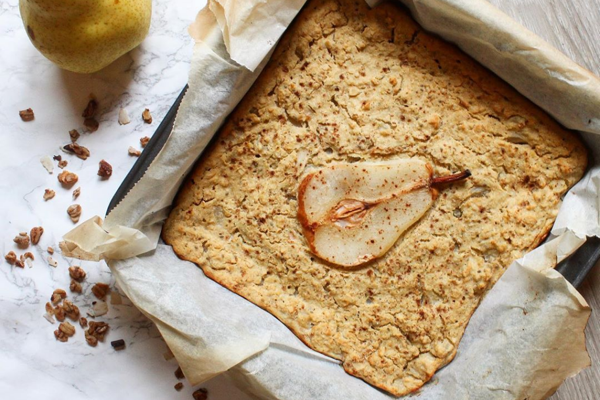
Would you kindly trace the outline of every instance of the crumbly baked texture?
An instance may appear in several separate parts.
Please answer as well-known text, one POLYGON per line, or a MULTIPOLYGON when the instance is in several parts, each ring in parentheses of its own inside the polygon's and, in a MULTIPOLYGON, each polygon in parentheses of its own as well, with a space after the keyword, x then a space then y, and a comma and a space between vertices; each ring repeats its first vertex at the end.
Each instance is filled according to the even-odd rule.
POLYGON ((561 197, 583 174, 586 164, 586 151, 576 136, 566 131, 517 92, 453 46, 422 31, 401 7, 387 3, 370 11, 363 0, 310 0, 282 39, 266 69, 232 115, 181 190, 162 235, 180 257, 197 263, 208 276, 276 316, 311 348, 342 361, 345 371, 395 395, 404 395, 421 387, 438 369, 452 360, 470 317, 483 296, 515 259, 537 246, 547 234, 558 211, 561 197), (468 181, 445 188, 426 215, 408 230, 383 257, 356 270, 345 270, 326 264, 310 253, 297 218, 297 188, 306 169, 338 162, 389 160, 413 156, 431 163, 437 176, 469 169, 474 174, 468 181))

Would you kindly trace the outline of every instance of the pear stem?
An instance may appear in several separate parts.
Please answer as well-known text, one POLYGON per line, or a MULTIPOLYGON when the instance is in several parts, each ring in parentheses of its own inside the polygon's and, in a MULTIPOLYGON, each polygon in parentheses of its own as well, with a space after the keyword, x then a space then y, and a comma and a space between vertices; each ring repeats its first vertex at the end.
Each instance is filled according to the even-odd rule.
POLYGON ((452 183, 455 182, 463 180, 468 178, 472 175, 470 171, 467 168, 467 170, 455 174, 437 177, 433 178, 431 181, 431 186, 442 184, 452 183))

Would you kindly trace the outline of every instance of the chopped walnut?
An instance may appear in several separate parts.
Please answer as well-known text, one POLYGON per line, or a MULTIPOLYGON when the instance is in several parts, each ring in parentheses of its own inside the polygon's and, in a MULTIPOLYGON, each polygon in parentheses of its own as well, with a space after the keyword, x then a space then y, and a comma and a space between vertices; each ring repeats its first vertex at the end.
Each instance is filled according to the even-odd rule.
POLYGON ((128 154, 131 156, 134 156, 139 157, 141 155, 141 151, 138 150, 131 146, 130 146, 128 150, 128 154))
POLYGON ((56 289, 53 293, 51 297, 51 300, 53 304, 57 304, 58 303, 63 299, 67 298, 67 294, 65 290, 61 289, 56 289))
POLYGON ((45 189, 45 191, 43 197, 45 201, 46 201, 55 197, 55 191, 54 191, 50 189, 45 189))
POLYGON ((59 326, 59 330, 69 337, 71 337, 76 333, 75 328, 72 324, 67 321, 68 322, 62 322, 59 326))
POLYGON ((67 335, 59 329, 58 329, 54 331, 54 335, 57 340, 61 342, 67 342, 68 340, 68 335, 67 335))
POLYGON ((98 342, 98 339, 94 336, 85 331, 85 337, 87 344, 95 348, 98 342))
POLYGON ((71 266, 73 267, 69 267, 69 274, 72 279, 78 282, 82 282, 85 278, 86 277, 86 273, 81 267, 77 266, 71 266))
POLYGON ((53 158, 53 160, 60 162, 62 160, 62 156, 60 155, 54 155, 53 158))
POLYGON ((27 252, 23 255, 25 259, 28 259, 35 260, 35 259, 34 255, 30 252, 27 252))
POLYGON ((90 95, 90 99, 87 105, 82 114, 83 119, 84 118, 91 118, 95 116, 98 108, 98 104, 97 100, 92 96, 94 95, 90 95))
POLYGON ((109 328, 108 324, 104 322, 100 322, 90 321, 88 330, 86 332, 86 341, 88 335, 92 336, 101 341, 103 341, 104 337, 107 332, 109 328))
POLYGON ((85 118, 84 123, 83 123, 85 128, 90 132, 94 132, 98 130, 99 126, 99 122, 94 118, 85 118))
POLYGON ((73 320, 77 320, 79 318, 80 314, 79 308, 70 301, 68 300, 64 300, 63 303, 63 309, 67 317, 68 317, 73 320))
POLYGON ((73 222, 76 223, 79 221, 81 214, 81 206, 78 204, 74 204, 70 206, 69 206, 67 210, 67 212, 73 222))
POLYGON ((151 124, 153 120, 152 117, 152 116, 148 108, 147 108, 143 111, 142 115, 143 121, 148 124, 151 124))
POLYGON ((21 255, 17 261, 16 259, 15 265, 16 267, 23 268, 25 267, 25 259, 23 255, 21 255))
POLYGON ((70 291, 77 293, 82 293, 82 287, 80 283, 74 280, 71 280, 69 288, 70 288, 70 291))
POLYGON ((31 108, 27 108, 29 109, 19 111, 19 115, 23 121, 27 122, 30 121, 34 120, 34 113, 32 109, 31 108))
POLYGON ((185 378, 185 377, 182 371, 181 367, 178 367, 175 371, 174 373, 176 378, 180 380, 185 378))
POLYGON ((48 253, 52 255, 53 253, 54 255, 54 249, 52 247, 48 247, 47 250, 48 253))
POLYGON ((208 390, 204 388, 200 388, 192 393, 193 399, 196 400, 207 400, 208 398, 208 390))
POLYGON ((45 309, 48 314, 53 315, 55 314, 55 312, 54 308, 50 302, 47 302, 45 306, 45 309))
POLYGON ((30 239, 27 233, 28 232, 22 232, 12 240, 21 248, 26 248, 28 247, 30 243, 30 239))
POLYGON ((150 139, 148 136, 147 136, 140 138, 140 143, 142 148, 145 148, 148 143, 150 139))
POLYGON ((96 283, 92 288, 92 292, 98 299, 103 300, 106 296, 110 289, 109 285, 108 285, 104 283, 96 283))
POLYGON ((79 187, 73 191, 72 196, 73 194, 73 199, 75 199, 80 195, 81 191, 81 187, 79 187))
POLYGON ((17 256, 15 252, 14 254, 14 251, 10 251, 5 255, 5 259, 9 264, 14 265, 17 260, 17 256))
POLYGON ((71 186, 78 181, 78 176, 74 173, 65 170, 59 174, 58 177, 58 181, 65 186, 71 186))
POLYGON ((88 324, 88 322, 86 318, 85 317, 82 317, 79 319, 79 323, 82 328, 86 328, 88 324))
POLYGON ((58 167, 62 169, 63 169, 68 165, 68 161, 66 160, 62 160, 58 162, 58 167))
POLYGON ((90 156, 90 152, 87 148, 76 143, 73 143, 63 146, 63 150, 69 153, 71 153, 75 154, 78 158, 85 160, 90 156))
POLYGON ((31 242, 33 245, 37 245, 39 242, 41 237, 44 232, 44 231, 43 227, 39 226, 41 227, 36 227, 32 228, 30 232, 31 242))
POLYGON ((112 174, 112 167, 107 161, 103 160, 102 159, 99 163, 99 169, 97 174, 103 178, 109 178, 112 174))
POLYGON ((75 143, 78 139, 80 137, 80 133, 75 129, 73 129, 69 131, 69 135, 72 142, 75 143))
POLYGON ((178 383, 174 385, 174 389, 177 391, 181 391, 182 390, 184 385, 183 384, 182 382, 178 382, 178 383))
POLYGON ((55 307, 54 311, 54 315, 57 321, 61 322, 65 320, 65 312, 61 304, 60 306, 55 307))

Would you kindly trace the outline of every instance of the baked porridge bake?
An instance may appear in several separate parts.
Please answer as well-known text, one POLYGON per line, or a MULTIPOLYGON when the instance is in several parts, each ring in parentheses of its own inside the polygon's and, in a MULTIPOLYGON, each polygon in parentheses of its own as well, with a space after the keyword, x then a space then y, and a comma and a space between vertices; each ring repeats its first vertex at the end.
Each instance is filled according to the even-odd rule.
MULTIPOLYGON (((312 349, 341 361, 345 371, 397 396, 419 389, 440 368, 451 361, 470 318, 482 298, 512 262, 538 245, 547 235, 558 212, 562 195, 581 178, 586 166, 586 151, 579 140, 506 84, 455 47, 423 31, 398 4, 387 3, 370 10, 363 0, 310 0, 286 32, 266 68, 207 149, 179 193, 162 235, 180 258, 197 263, 209 277, 276 316, 312 349), (338 183, 340 171, 361 171, 372 181, 384 181, 377 166, 407 163, 426 165, 436 177, 469 170, 472 177, 431 190, 431 201, 385 248, 358 263, 336 264, 336 253, 325 258, 310 238, 312 226, 300 210, 301 185, 312 174, 324 171, 338 183)), ((333 226, 341 232, 374 220, 375 208, 353 200, 343 205, 344 218, 358 218, 350 225, 333 226)), ((327 192, 314 192, 312 206, 329 201, 327 192)), ((385 217, 400 218, 407 209, 385 209, 385 217)), ((348 191, 363 180, 345 179, 348 191)), ((328 235, 323 243, 330 244, 338 239, 328 235)))

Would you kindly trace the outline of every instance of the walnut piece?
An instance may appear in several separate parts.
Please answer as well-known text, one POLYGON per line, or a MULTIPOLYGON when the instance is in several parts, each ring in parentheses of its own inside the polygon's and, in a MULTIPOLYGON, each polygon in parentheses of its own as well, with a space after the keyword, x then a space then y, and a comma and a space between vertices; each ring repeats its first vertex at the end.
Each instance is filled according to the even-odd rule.
POLYGON ((148 124, 151 124, 152 122, 152 116, 148 108, 147 108, 143 111, 142 115, 143 121, 148 124))
POLYGON ((69 135, 72 142, 73 143, 75 143, 78 139, 80 137, 80 133, 75 129, 73 129, 69 131, 69 135))
POLYGON ((72 324, 67 321, 68 322, 62 322, 59 326, 59 330, 69 337, 72 337, 75 333, 75 328, 72 324))
POLYGON ((67 210, 67 212, 73 222, 76 223, 79 221, 81 214, 81 210, 82 212, 81 206, 78 204, 74 204, 70 206, 69 206, 67 210))
POLYGON ((53 267, 56 268, 58 266, 58 262, 55 260, 50 256, 48 258, 48 264, 53 267))
POLYGON ((94 118, 85 118, 84 123, 83 123, 85 128, 90 132, 94 132, 98 130, 99 126, 99 122, 94 118))
POLYGON ((53 315, 55 314, 55 312, 54 308, 50 302, 47 302, 45 306, 45 309, 48 314, 53 315))
POLYGON ((88 336, 90 336, 94 337, 98 340, 103 341, 104 337, 107 332, 109 328, 108 324, 104 322, 100 322, 90 321, 88 330, 86 332, 86 341, 88 336))
POLYGON ((32 109, 31 108, 27 108, 29 109, 19 111, 19 115, 23 121, 27 122, 30 121, 34 120, 34 113, 32 109))
POLYGON ((30 239, 27 233, 28 232, 22 232, 12 240, 21 248, 26 248, 28 247, 30 243, 30 239))
POLYGON ((14 254, 14 251, 10 251, 5 255, 5 259, 9 264, 14 265, 17 260, 17 256, 15 252, 14 254))
POLYGON ((55 197, 55 191, 54 191, 50 189, 45 189, 45 191, 43 197, 45 201, 46 201, 55 197))
POLYGON ((24 268, 25 264, 25 260, 23 255, 21 255, 17 261, 16 259, 15 266, 20 268, 24 268))
POLYGON ((185 378, 185 377, 182 371, 181 367, 178 367, 175 371, 174 373, 176 378, 180 380, 185 378))
POLYGON ((31 252, 27 252, 22 256, 26 259, 35 260, 35 259, 34 255, 31 252))
POLYGON ((205 388, 200 388, 192 393, 193 399, 196 400, 207 400, 208 398, 208 390, 205 388))
POLYGON ((82 328, 86 328, 88 324, 88 322, 86 318, 85 317, 82 317, 79 319, 79 323, 82 328))
POLYGON ((67 152, 75 154, 78 158, 85 160, 90 156, 90 152, 87 148, 76 143, 72 143, 64 146, 63 145, 63 150, 67 152))
POLYGON ((51 300, 53 304, 57 304, 62 300, 66 298, 67 298, 67 294, 65 290, 61 289, 56 289, 53 293, 51 297, 51 300))
POLYGON ((64 300, 63 303, 63 309, 67 317, 68 317, 73 320, 77 320, 79 318, 80 314, 79 308, 70 301, 68 300, 64 300))
POLYGON ((63 308, 61 304, 54 309, 54 315, 57 321, 61 322, 65 320, 65 313, 63 308))
POLYGON ((98 341, 98 339, 94 336, 93 336, 86 331, 85 332, 85 337, 86 341, 90 346, 94 347, 97 345, 98 341))
POLYGON ((82 114, 83 119, 84 118, 91 118, 95 116, 98 108, 98 104, 97 100, 92 96, 94 95, 90 95, 90 99, 87 105, 82 114))
POLYGON ((107 161, 103 160, 102 159, 99 163, 99 169, 97 174, 103 178, 108 179, 112 174, 112 167, 107 161))
POLYGON ((81 187, 79 187, 73 191, 72 196, 73 194, 73 199, 75 199, 80 195, 81 191, 81 187))
POLYGON ((131 156, 134 156, 139 157, 141 155, 141 151, 138 150, 131 146, 130 146, 128 150, 128 154, 131 156))
POLYGON ((77 266, 72 266, 70 267, 69 268, 69 274, 72 279, 78 282, 82 282, 85 278, 86 277, 86 273, 81 267, 77 266))
POLYGON ((82 287, 80 283, 74 280, 71 280, 69 288, 71 289, 69 290, 75 293, 82 293, 82 287))
POLYGON ((142 148, 145 148, 148 143, 150 139, 148 136, 147 136, 140 138, 140 143, 142 148))
POLYGON ((44 232, 44 231, 43 227, 39 226, 41 227, 35 227, 31 229, 30 233, 31 243, 36 246, 39 242, 41 237, 44 232))
POLYGON ((71 186, 78 181, 78 177, 76 174, 66 170, 65 170, 58 175, 58 181, 63 185, 69 187, 71 186))
POLYGON ((104 283, 96 283, 92 288, 92 292, 98 299, 103 300, 106 296, 110 289, 109 285, 108 285, 104 283))
POLYGON ((63 169, 68 165, 68 161, 66 160, 62 160, 58 162, 58 167, 62 169, 63 169))
POLYGON ((54 255, 54 249, 52 247, 48 247, 47 250, 48 253, 52 255, 53 253, 54 255))
POLYGON ((59 329, 58 329, 54 331, 54 335, 57 340, 61 342, 67 342, 68 340, 68 336, 63 332, 59 329))
POLYGON ((177 391, 181 391, 182 390, 184 385, 183 384, 182 382, 178 382, 178 383, 174 385, 174 389, 177 391))

